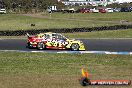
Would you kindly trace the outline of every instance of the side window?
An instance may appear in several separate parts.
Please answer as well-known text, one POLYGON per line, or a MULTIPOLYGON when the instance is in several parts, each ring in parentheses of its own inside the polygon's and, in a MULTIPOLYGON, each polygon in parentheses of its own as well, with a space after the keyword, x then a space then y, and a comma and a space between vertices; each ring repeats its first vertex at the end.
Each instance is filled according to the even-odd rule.
POLYGON ((50 35, 48 34, 44 34, 43 39, 48 40, 46 39, 50 39, 50 35))
POLYGON ((64 37, 62 35, 58 34, 57 37, 59 40, 64 40, 64 37))
POLYGON ((58 34, 57 37, 59 40, 62 39, 62 36, 58 34))
POLYGON ((52 40, 56 40, 57 38, 57 34, 52 34, 52 40))
POLYGON ((52 34, 52 39, 55 40, 64 40, 65 38, 60 34, 52 34))

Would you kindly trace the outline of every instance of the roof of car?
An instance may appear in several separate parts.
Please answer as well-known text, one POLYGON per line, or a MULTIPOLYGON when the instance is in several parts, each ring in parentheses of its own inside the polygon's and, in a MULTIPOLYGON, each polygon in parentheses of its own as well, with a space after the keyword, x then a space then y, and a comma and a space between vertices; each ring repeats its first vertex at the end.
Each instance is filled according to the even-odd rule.
POLYGON ((59 34, 57 33, 51 32, 47 32, 45 33, 40 33, 36 35, 39 36, 43 36, 45 34, 59 34))

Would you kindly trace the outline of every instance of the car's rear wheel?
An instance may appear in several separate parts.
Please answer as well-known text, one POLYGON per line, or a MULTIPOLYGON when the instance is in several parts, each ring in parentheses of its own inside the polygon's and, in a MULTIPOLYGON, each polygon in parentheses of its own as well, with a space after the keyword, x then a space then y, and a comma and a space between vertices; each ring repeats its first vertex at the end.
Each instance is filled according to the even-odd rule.
POLYGON ((77 43, 73 43, 71 46, 71 50, 75 51, 79 50, 79 45, 77 43))
POLYGON ((40 41, 37 45, 37 48, 40 50, 45 49, 45 45, 41 42, 40 41))

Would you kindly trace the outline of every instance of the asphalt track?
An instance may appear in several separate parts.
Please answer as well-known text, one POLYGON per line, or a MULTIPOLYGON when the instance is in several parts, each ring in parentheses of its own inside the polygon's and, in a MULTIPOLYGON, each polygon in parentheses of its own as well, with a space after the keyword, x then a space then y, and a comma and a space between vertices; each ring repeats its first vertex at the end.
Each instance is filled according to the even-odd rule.
MULTIPOLYGON (((87 51, 104 51, 119 52, 126 52, 124 51, 129 52, 131 52, 132 50, 132 39, 79 39, 82 40, 84 44, 87 51)), ((31 51, 35 51, 38 49, 30 49, 26 48, 26 39, 1 39, 0 42, 0 50, 18 50, 31 51)), ((59 50, 42 50, 45 51, 61 51, 59 50)))

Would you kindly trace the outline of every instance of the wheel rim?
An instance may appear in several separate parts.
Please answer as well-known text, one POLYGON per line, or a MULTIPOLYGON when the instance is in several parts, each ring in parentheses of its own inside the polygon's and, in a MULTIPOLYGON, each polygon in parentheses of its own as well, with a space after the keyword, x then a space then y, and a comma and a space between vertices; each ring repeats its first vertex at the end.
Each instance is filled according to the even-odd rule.
POLYGON ((79 49, 79 45, 77 44, 73 44, 72 46, 72 50, 78 50, 79 49))
POLYGON ((39 43, 38 45, 38 49, 42 50, 43 48, 44 50, 44 46, 43 43, 39 43))

